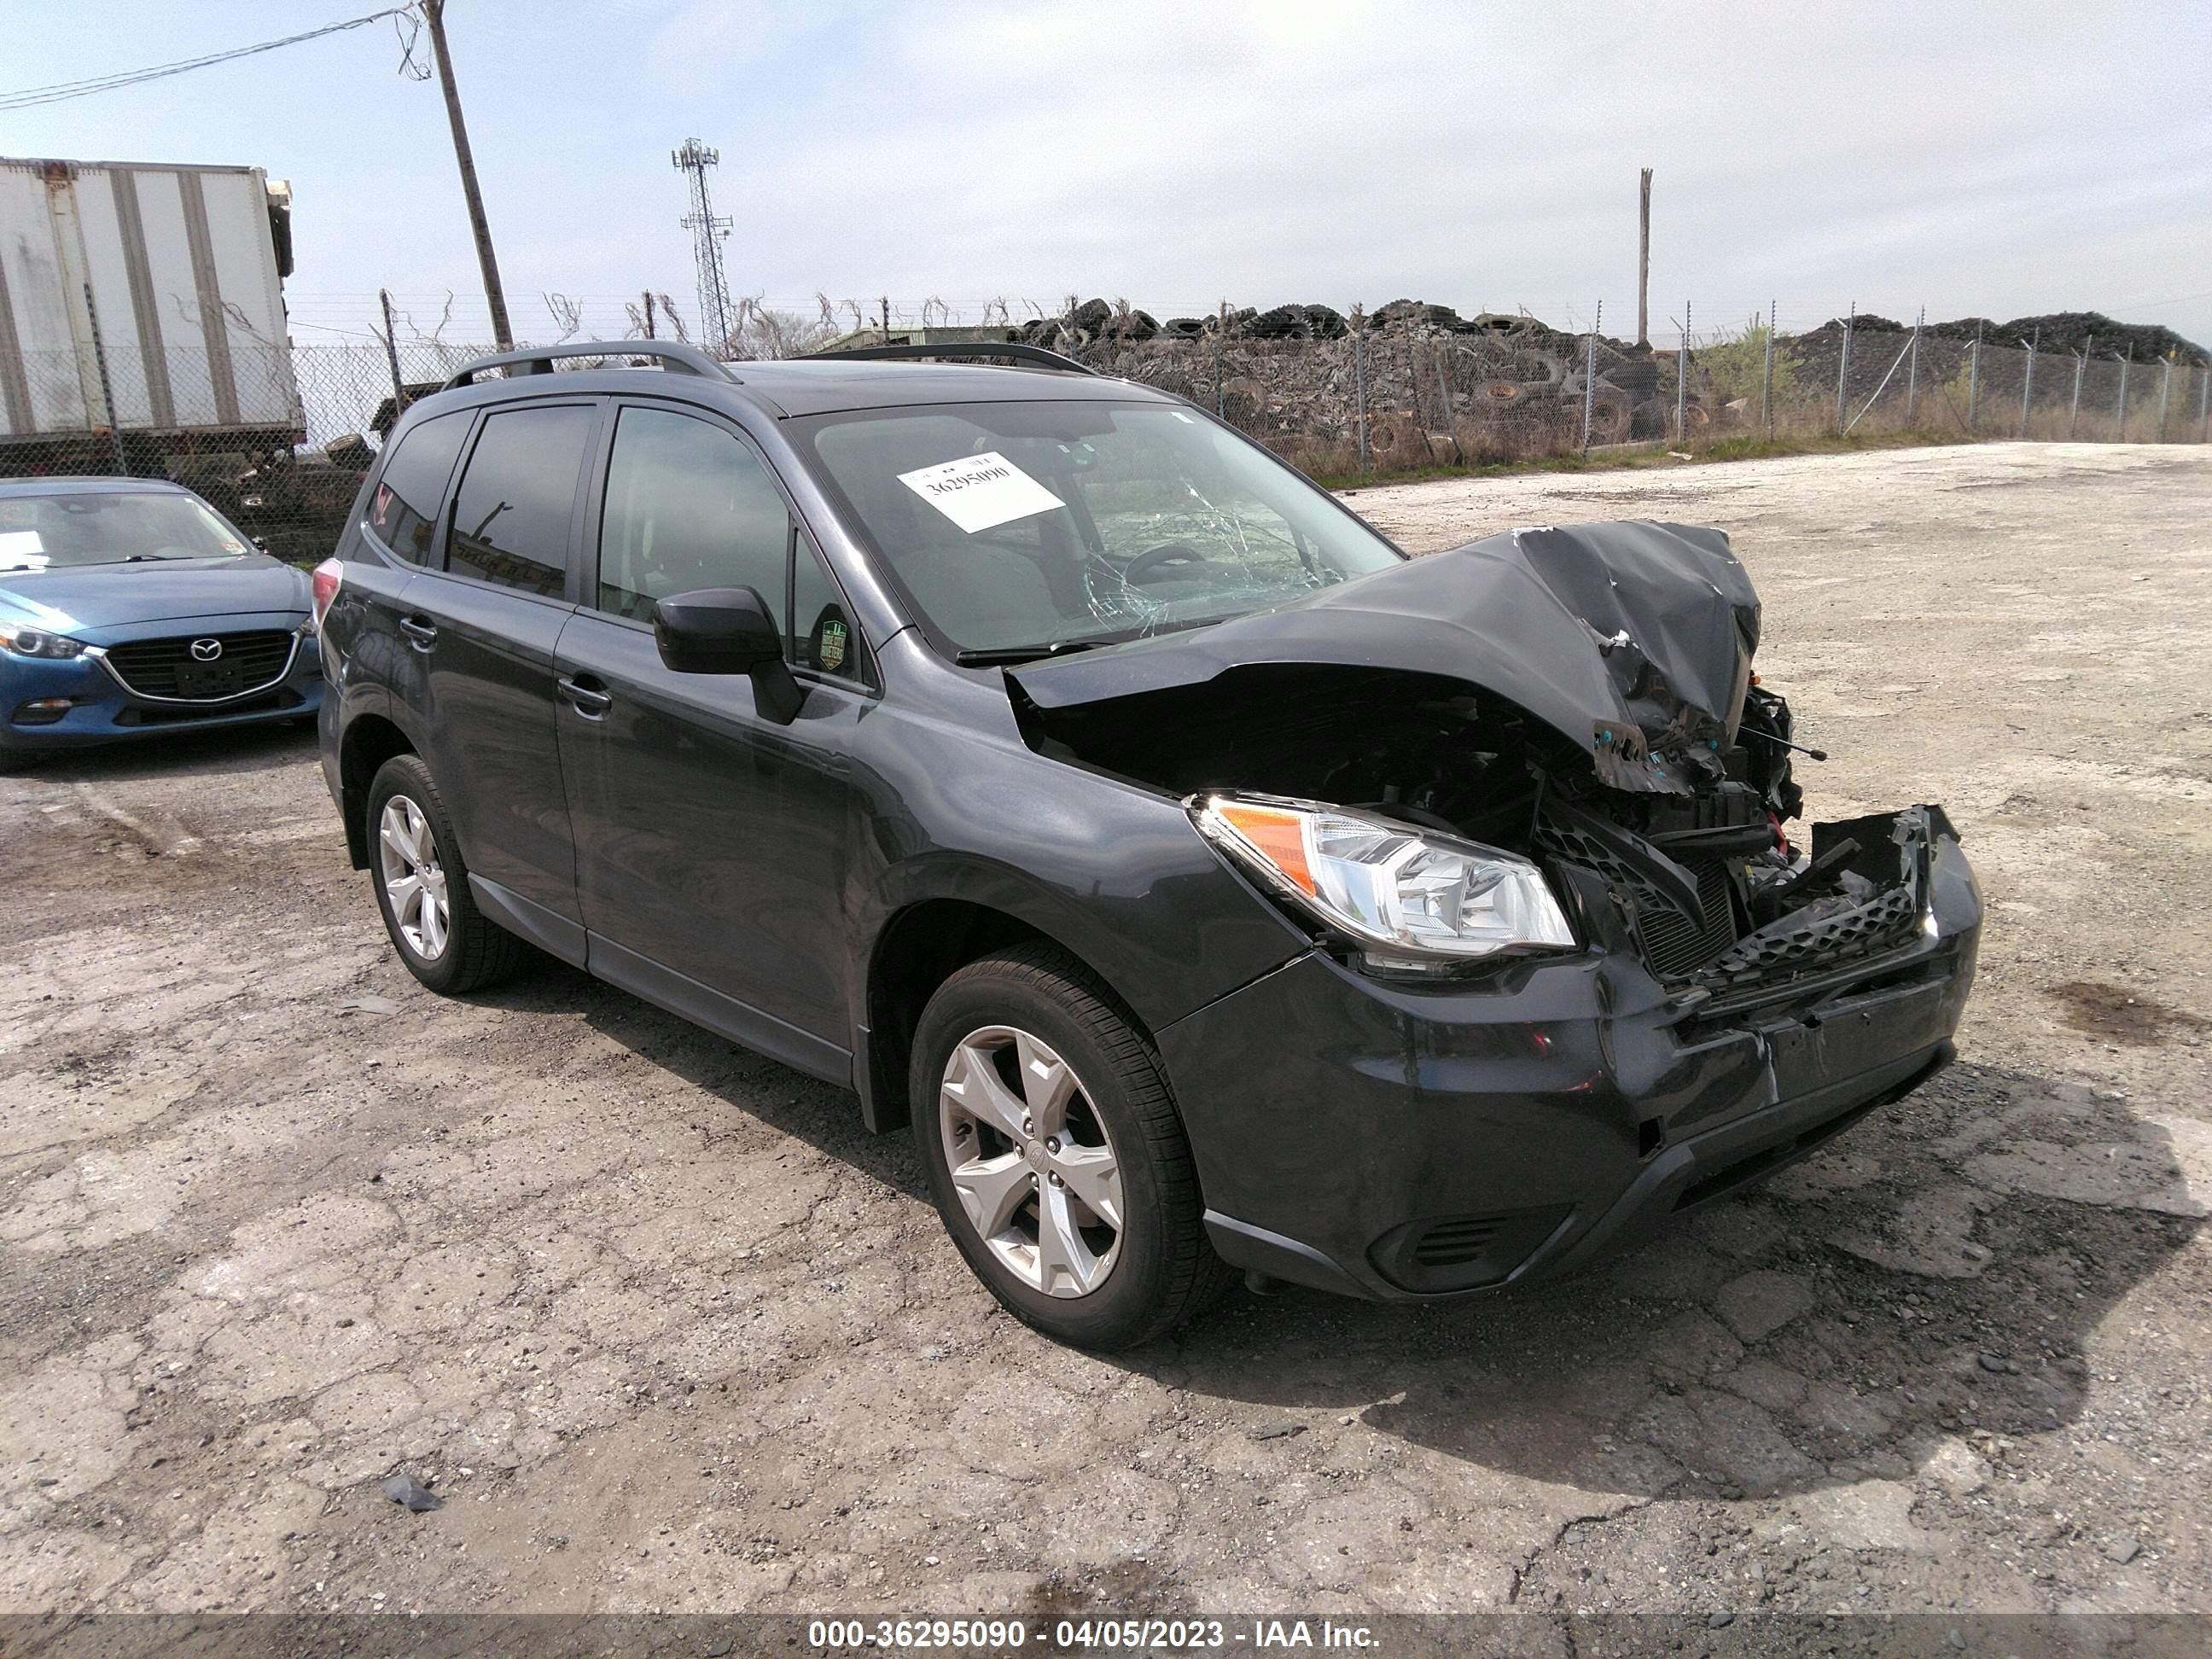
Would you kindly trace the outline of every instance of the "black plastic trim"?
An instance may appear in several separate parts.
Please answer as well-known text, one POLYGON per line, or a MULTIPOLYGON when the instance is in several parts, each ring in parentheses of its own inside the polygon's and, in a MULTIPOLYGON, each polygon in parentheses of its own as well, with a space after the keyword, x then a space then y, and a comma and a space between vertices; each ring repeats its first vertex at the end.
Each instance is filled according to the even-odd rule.
POLYGON ((495 368, 520 369, 524 374, 551 374, 555 359, 588 357, 654 357, 661 360, 664 369, 742 384, 738 376, 695 347, 681 343, 647 339, 614 342, 577 342, 500 353, 471 361, 450 377, 440 389, 450 390, 471 385, 477 375, 495 368))
POLYGON ((1097 371, 1073 359, 1035 345, 1012 342, 949 342, 932 344, 890 344, 806 354, 806 360, 896 361, 939 358, 1006 358, 1018 365, 1025 364, 1097 378, 1097 371))

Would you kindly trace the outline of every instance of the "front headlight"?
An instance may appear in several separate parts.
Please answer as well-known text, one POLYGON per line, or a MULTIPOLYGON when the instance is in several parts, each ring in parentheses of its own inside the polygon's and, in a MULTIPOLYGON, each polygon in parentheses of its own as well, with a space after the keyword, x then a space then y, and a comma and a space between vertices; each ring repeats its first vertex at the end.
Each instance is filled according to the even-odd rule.
POLYGON ((1244 868, 1332 927, 1359 941, 1368 962, 1378 967, 1432 971, 1507 951, 1575 949, 1573 932, 1535 865, 1516 855, 1375 815, 1315 802, 1261 796, 1218 794, 1193 798, 1187 805, 1200 831, 1244 868))
POLYGON ((50 659, 70 659, 81 655, 87 647, 79 641, 37 629, 0 625, 0 647, 18 655, 50 659))

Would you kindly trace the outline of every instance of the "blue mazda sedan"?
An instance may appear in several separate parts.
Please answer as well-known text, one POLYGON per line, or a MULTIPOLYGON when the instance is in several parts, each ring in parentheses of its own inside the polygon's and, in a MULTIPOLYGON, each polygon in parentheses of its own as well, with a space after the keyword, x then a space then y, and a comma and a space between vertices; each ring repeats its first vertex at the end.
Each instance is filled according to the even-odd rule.
POLYGON ((246 538, 192 492, 167 482, 114 477, 0 479, 0 767, 44 751, 184 731, 312 717, 319 703, 322 682, 307 574, 252 547, 246 538))

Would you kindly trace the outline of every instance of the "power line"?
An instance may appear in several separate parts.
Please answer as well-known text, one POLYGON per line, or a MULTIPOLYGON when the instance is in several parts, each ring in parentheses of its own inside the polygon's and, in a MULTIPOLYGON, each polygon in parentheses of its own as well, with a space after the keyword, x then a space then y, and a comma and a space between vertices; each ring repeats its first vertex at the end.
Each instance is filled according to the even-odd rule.
POLYGON ((0 110, 12 110, 65 100, 167 77, 363 27, 387 18, 410 15, 412 5, 390 8, 283 38, 161 65, 75 81, 0 93, 0 110))

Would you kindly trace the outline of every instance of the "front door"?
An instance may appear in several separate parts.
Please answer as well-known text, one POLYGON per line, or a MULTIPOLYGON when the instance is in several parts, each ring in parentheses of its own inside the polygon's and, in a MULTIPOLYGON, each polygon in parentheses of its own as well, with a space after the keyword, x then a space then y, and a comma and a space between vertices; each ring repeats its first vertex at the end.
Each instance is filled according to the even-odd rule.
POLYGON ((850 1066, 842 887, 849 844, 848 758, 852 732, 871 703, 860 647, 839 620, 836 672, 820 672, 820 602, 829 579, 763 459, 733 428, 702 416, 637 402, 617 410, 594 545, 583 553, 584 602, 559 641, 559 744, 578 857, 577 884, 593 970, 744 1042, 817 1074, 842 1079, 850 1066), (655 599, 708 587, 752 587, 790 622, 794 556, 801 558, 799 594, 811 606, 794 654, 807 693, 798 718, 787 726, 763 717, 744 676, 674 673, 661 664, 649 623, 655 599))
POLYGON ((489 908, 560 955, 580 956, 574 850, 561 775, 555 716, 555 644, 575 609, 568 597, 568 560, 585 459, 592 448, 599 411, 590 402, 498 410, 483 418, 456 487, 442 568, 419 576, 402 595, 398 629, 426 660, 428 758, 473 875, 497 888, 489 908))

